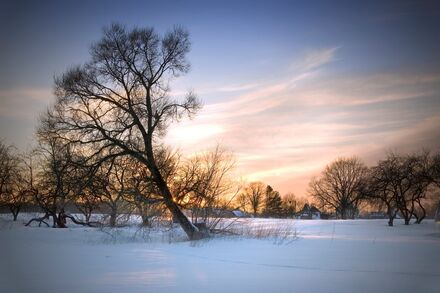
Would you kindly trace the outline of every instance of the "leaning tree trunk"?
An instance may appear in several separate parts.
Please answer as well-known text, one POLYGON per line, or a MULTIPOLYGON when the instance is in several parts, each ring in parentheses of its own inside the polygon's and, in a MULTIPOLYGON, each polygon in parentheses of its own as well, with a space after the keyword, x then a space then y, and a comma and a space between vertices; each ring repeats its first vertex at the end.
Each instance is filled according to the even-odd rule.
POLYGON ((201 232, 198 228, 193 225, 180 209, 178 205, 175 203, 166 183, 165 182, 158 171, 156 169, 156 183, 163 198, 166 206, 171 213, 174 219, 176 219, 191 241, 192 240, 198 240, 209 236, 205 233, 201 232))
MULTIPOLYGON (((191 222, 184 214, 174 200, 172 195, 169 189, 167 184, 163 178, 158 168, 155 164, 153 159, 153 163, 149 162, 148 161, 147 165, 151 172, 154 179, 156 185, 160 193, 164 200, 164 203, 172 215, 173 219, 177 220, 177 221, 185 232, 190 240, 197 240, 205 238, 209 236, 207 233, 202 232, 195 226, 191 222)), ((154 158, 153 151, 151 147, 147 149, 147 155, 151 158, 154 158)), ((151 137, 149 146, 151 146, 151 137)))

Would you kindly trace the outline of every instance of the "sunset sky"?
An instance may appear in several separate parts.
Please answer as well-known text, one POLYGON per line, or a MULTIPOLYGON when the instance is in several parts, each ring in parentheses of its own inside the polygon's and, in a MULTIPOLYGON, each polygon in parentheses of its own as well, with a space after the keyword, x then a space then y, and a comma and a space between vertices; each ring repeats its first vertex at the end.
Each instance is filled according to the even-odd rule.
POLYGON ((193 45, 189 57, 192 66, 190 73, 172 83, 172 94, 178 96, 193 89, 205 106, 196 118, 171 127, 165 141, 187 153, 204 150, 219 143, 236 155, 238 174, 249 181, 261 180, 283 193, 291 191, 299 195, 306 194, 308 180, 328 163, 339 156, 357 155, 368 164, 372 164, 390 150, 407 152, 423 148, 440 150, 440 3, 435 1, 239 1, 136 1, 122 1, 118 4, 108 1, 0 1, 0 138, 24 150, 30 146, 38 115, 53 102, 53 76, 89 59, 89 45, 101 37, 102 27, 116 21, 130 27, 154 26, 161 33, 177 24, 188 28, 193 45))

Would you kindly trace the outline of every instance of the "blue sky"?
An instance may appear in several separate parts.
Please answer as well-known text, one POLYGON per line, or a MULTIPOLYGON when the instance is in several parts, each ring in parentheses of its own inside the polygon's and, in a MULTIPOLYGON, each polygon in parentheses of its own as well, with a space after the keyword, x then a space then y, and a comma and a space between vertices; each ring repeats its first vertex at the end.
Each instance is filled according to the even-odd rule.
POLYGON ((424 147, 438 150, 440 143, 439 123, 440 97, 440 5, 434 1, 241 1, 102 1, 0 1, 0 137, 24 150, 31 139, 39 115, 53 100, 52 91, 53 77, 73 65, 87 61, 89 45, 100 38, 102 27, 116 21, 128 26, 153 26, 161 33, 175 25, 184 25, 191 34, 192 48, 189 58, 192 68, 189 74, 174 81, 172 90, 176 96, 192 88, 206 105, 194 121, 185 121, 170 130, 167 141, 189 153, 221 143, 236 154, 239 172, 248 180, 263 180, 284 192, 291 191, 304 195, 309 178, 337 156, 357 155, 371 164, 388 150, 412 151, 424 147), (188 133, 198 134, 187 140, 188 133))

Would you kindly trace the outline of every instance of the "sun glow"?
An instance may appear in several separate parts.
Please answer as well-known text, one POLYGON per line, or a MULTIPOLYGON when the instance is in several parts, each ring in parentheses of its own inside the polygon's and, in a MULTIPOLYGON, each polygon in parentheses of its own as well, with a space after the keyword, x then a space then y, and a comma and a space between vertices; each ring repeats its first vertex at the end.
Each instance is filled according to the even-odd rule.
POLYGON ((211 137, 216 136, 224 132, 224 128, 220 125, 216 124, 196 124, 192 125, 189 123, 184 123, 177 125, 170 130, 166 138, 171 142, 179 144, 184 143, 188 143, 193 144, 207 139, 211 137))

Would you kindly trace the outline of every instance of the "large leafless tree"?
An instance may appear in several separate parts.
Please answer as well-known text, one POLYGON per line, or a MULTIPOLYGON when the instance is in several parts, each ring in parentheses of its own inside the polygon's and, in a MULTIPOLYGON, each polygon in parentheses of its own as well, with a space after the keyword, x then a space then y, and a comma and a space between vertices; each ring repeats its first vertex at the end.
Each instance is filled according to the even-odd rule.
POLYGON ((104 36, 91 47, 91 60, 83 65, 72 68, 55 80, 57 100, 55 107, 60 108, 58 119, 59 135, 70 144, 85 146, 90 149, 90 159, 98 163, 113 157, 127 155, 133 157, 147 167, 165 205, 179 222, 190 239, 196 239, 204 237, 182 212, 175 202, 169 187, 157 163, 155 147, 171 122, 179 120, 184 116, 196 113, 200 106, 194 95, 190 93, 182 100, 170 98, 169 85, 171 80, 188 71, 189 65, 186 57, 190 49, 189 35, 183 28, 176 27, 162 37, 151 28, 137 28, 129 31, 117 23, 104 30, 104 36))
POLYGON ((309 185, 309 192, 318 202, 321 208, 334 210, 340 218, 345 219, 354 217, 354 213, 360 201, 365 195, 363 191, 366 185, 366 181, 368 169, 357 157, 351 158, 340 158, 330 164, 322 171, 321 176, 317 178, 313 178, 309 185))

